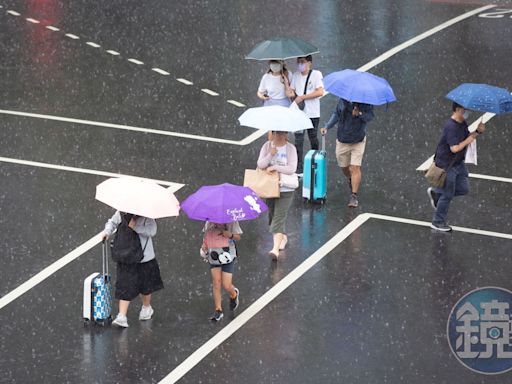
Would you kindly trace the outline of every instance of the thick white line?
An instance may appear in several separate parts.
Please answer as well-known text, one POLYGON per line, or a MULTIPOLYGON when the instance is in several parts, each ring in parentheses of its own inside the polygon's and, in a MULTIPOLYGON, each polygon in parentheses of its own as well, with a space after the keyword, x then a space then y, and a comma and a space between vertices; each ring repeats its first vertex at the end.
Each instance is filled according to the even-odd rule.
POLYGON ((26 18, 27 21, 35 24, 39 24, 40 22, 38 20, 31 18, 26 18))
POLYGON ((8 10, 7 13, 14 16, 20 16, 20 13, 17 12, 13 10, 8 10))
POLYGON ((130 58, 127 60, 133 63, 138 65, 142 65, 144 64, 143 62, 133 58, 130 58))
POLYGON ((160 74, 165 75, 170 75, 170 73, 166 71, 159 68, 152 68, 152 70, 160 74))
POLYGON ((69 33, 65 34, 66 37, 73 39, 79 39, 79 36, 69 33))
POLYGON ((206 88, 202 88, 204 89, 201 89, 201 91, 208 94, 212 96, 219 96, 219 93, 216 92, 206 88))
POLYGON ((86 44, 90 46, 95 48, 99 48, 100 46, 100 45, 93 42, 86 42, 86 44))
MULTIPOLYGON (((0 157, 0 162, 4 162, 23 165, 66 171, 110 177, 116 177, 129 176, 138 177, 138 176, 120 174, 114 173, 95 170, 58 165, 46 163, 25 160, 9 158, 5 157, 0 157)), ((177 183, 161 180, 139 177, 162 185, 168 186, 173 193, 175 192, 184 186, 184 184, 177 183)))
POLYGON ((120 53, 116 51, 112 50, 107 50, 106 52, 110 54, 115 56, 120 55, 120 53))
MULTIPOLYGON (((285 290, 314 266, 356 230, 361 227, 364 223, 370 219, 376 219, 426 227, 430 226, 429 222, 384 215, 368 213, 364 213, 359 215, 326 243, 264 294, 215 335, 188 357, 169 374, 160 381, 159 384, 171 384, 176 382, 180 379, 217 347, 225 341, 285 290)), ((501 238, 512 240, 512 235, 496 232, 453 226, 454 231, 501 238)))
POLYGON ((265 134, 267 132, 260 130, 258 130, 241 141, 237 141, 204 136, 196 135, 174 132, 138 127, 116 124, 107 123, 63 117, 14 111, 8 110, 0 110, 0 114, 6 114, 27 117, 37 118, 81 124, 104 127, 132 131, 155 134, 177 137, 196 140, 236 145, 246 145, 254 141, 265 134))
POLYGON ((231 100, 227 100, 227 102, 238 107, 245 107, 246 105, 237 101, 233 100, 229 99, 231 100))
POLYGON ((174 369, 172 372, 159 382, 161 384, 169 384, 174 383, 181 378, 211 352, 226 340, 286 289, 321 260, 352 233, 371 217, 367 214, 362 214, 358 216, 326 243, 264 294, 233 320, 174 369))
POLYGON ((177 81, 182 83, 186 85, 193 85, 193 82, 190 81, 186 79, 182 78, 176 78, 177 81))
MULTIPOLYGON (((469 173, 469 177, 474 178, 500 182, 512 183, 512 179, 510 178, 500 177, 488 175, 472 173, 469 173)), ((476 130, 480 122, 486 123, 492 119, 496 115, 493 113, 485 113, 477 118, 468 128, 469 131, 472 132, 476 130)), ((419 166, 415 169, 418 171, 427 171, 433 161, 434 155, 431 156, 419 166)))
POLYGON ((60 29, 56 27, 52 26, 46 26, 47 29, 54 31, 60 31, 60 29))
POLYGON ((7 294, 0 299, 0 309, 1 309, 34 287, 77 258, 101 242, 102 232, 100 232, 77 248, 53 263, 7 294))
MULTIPOLYGON (((504 233, 470 228, 457 226, 452 226, 453 231, 468 233, 485 236, 501 238, 508 239, 512 240, 512 234, 508 234, 504 233)), ((430 222, 416 220, 403 218, 371 213, 373 214, 369 214, 371 218, 390 221, 397 222, 419 226, 430 227, 430 222)))
POLYGON ((407 48, 420 41, 434 34, 459 22, 483 11, 496 7, 496 5, 488 5, 476 9, 449 20, 407 41, 387 51, 375 59, 364 65, 357 70, 362 71, 367 71, 388 59, 392 56, 407 48))

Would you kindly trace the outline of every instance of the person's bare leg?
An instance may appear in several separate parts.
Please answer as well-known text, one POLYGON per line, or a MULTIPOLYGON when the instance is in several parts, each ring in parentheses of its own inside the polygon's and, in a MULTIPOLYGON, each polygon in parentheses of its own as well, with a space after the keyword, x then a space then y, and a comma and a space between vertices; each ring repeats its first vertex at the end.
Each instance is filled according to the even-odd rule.
POLYGON ((151 294, 147 295, 141 295, 142 302, 143 306, 148 307, 151 305, 151 294))
POLYGON ((129 308, 130 301, 123 300, 119 300, 119 313, 124 316, 127 316, 128 306, 129 308))
POLYGON ((222 272, 222 285, 224 289, 224 290, 230 294, 230 298, 234 299, 237 296, 234 285, 232 283, 232 273, 222 272))
POLYGON ((273 244, 272 253, 276 254, 274 255, 279 255, 279 248, 284 236, 283 233, 277 233, 273 234, 273 244))
POLYGON ((352 186, 352 193, 357 194, 359 189, 362 177, 361 171, 361 167, 356 165, 350 165, 349 169, 350 171, 351 177, 350 175, 352 186))
POLYGON ((215 309, 216 310, 222 310, 221 301, 221 287, 222 273, 221 268, 211 268, 212 284, 212 291, 215 309))

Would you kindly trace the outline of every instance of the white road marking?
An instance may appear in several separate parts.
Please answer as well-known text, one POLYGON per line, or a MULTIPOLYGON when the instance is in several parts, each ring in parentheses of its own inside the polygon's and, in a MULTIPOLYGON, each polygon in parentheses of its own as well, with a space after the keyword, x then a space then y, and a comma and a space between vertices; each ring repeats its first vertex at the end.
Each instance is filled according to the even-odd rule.
POLYGON ((392 56, 420 41, 434 34, 459 22, 475 15, 483 11, 496 7, 496 5, 487 5, 468 12, 447 21, 405 42, 387 51, 375 59, 366 64, 358 69, 360 71, 367 71, 372 68, 379 64, 388 59, 392 56))
POLYGON ((0 298, 0 309, 1 309, 34 287, 77 258, 101 242, 102 232, 100 232, 77 248, 53 263, 7 294, 0 298))
POLYGON ((46 26, 47 29, 54 31, 60 31, 60 29, 56 27, 52 26, 46 26))
POLYGON ((238 107, 245 107, 246 105, 237 101, 233 100, 229 99, 231 100, 227 100, 227 102, 238 107))
POLYGON ((99 122, 95 121, 85 120, 63 117, 23 112, 7 110, 0 110, 0 114, 4 114, 27 117, 74 123, 118 129, 169 136, 202 141, 214 142, 226 144, 239 145, 243 146, 249 144, 266 134, 266 131, 261 130, 257 130, 247 137, 238 141, 190 134, 152 129, 123 125, 99 122))
POLYGON ((115 56, 120 55, 120 53, 116 51, 112 50, 107 50, 106 52, 110 54, 115 56))
POLYGON ((142 65, 144 64, 143 62, 133 58, 130 58, 127 60, 133 63, 138 65, 142 65))
POLYGON ((170 73, 166 71, 159 68, 152 68, 152 70, 160 74, 165 75, 170 75, 170 73))
POLYGON ((79 39, 79 36, 69 33, 65 34, 66 37, 73 39, 79 39))
MULTIPOLYGON (((364 213, 359 215, 332 238, 259 298, 245 310, 239 314, 228 324, 210 339, 190 355, 171 372, 158 383, 161 384, 170 384, 175 383, 179 380, 216 348, 224 342, 284 291, 320 261, 356 230, 370 219, 376 219, 395 222, 426 227, 430 227, 430 223, 428 222, 371 213, 364 213)), ((512 240, 512 234, 501 233, 469 228, 452 226, 455 231, 507 239, 512 240)))
MULTIPOLYGON (((469 177, 474 178, 487 180, 499 182, 512 183, 512 178, 508 178, 488 175, 473 173, 469 173, 469 177)), ((476 130, 480 122, 486 123, 492 119, 496 115, 493 113, 485 113, 477 118, 468 128, 469 131, 472 132, 476 130)), ((434 155, 432 155, 419 166, 415 169, 418 171, 427 171, 433 161, 434 155)))
POLYGON ((39 24, 40 22, 38 20, 31 18, 26 18, 27 21, 35 24, 39 24))
POLYGON ((202 88, 204 89, 201 89, 201 91, 209 95, 214 96, 219 96, 219 93, 216 92, 206 88, 202 88))
MULTIPOLYGON (((46 163, 24 160, 4 157, 0 157, 0 162, 4 162, 9 163, 43 168, 54 169, 64 171, 104 176, 109 177, 121 177, 125 176, 140 177, 138 176, 128 175, 103 171, 80 168, 58 165, 46 163)), ((173 193, 175 192, 184 186, 184 184, 171 182, 162 180, 139 177, 162 185, 168 186, 173 193)))
POLYGON ((190 81, 186 79, 182 78, 178 78, 176 79, 179 83, 180 82, 186 85, 193 85, 193 82, 190 81))
POLYGON ((8 10, 7 13, 14 16, 20 16, 20 13, 17 12, 13 10, 8 10))
POLYGON ((86 44, 92 47, 97 48, 101 47, 100 45, 93 42, 86 42, 86 44))

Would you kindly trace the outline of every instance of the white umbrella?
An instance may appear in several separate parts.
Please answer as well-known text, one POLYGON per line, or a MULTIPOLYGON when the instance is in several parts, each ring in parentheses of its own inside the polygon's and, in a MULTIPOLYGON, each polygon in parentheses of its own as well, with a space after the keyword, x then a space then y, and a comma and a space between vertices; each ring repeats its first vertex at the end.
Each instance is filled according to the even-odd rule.
POLYGON ((179 203, 173 193, 168 189, 148 180, 134 177, 121 177, 108 179, 96 186, 96 199, 114 208, 119 211, 154 219, 171 216, 178 216, 179 212, 179 203))
POLYGON ((281 106, 267 106, 265 107, 261 107, 251 108, 245 111, 238 119, 241 125, 258 129, 269 131, 278 131, 295 132, 307 129, 313 128, 310 118, 302 111, 297 108, 289 108, 281 106))

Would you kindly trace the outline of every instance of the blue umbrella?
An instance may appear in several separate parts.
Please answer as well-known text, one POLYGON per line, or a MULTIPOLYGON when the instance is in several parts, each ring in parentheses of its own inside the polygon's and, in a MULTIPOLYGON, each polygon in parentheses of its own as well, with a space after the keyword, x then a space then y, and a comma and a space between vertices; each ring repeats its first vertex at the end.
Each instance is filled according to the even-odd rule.
POLYGON ((465 83, 460 85, 448 93, 446 97, 467 109, 483 112, 491 112, 496 114, 500 114, 508 112, 512 112, 512 94, 506 89, 485 84, 465 83))
POLYGON ((370 73, 347 69, 340 71, 331 73, 324 78, 324 86, 327 91, 339 97, 349 101, 374 105, 380 105, 395 101, 396 98, 390 85, 386 80, 370 73))

